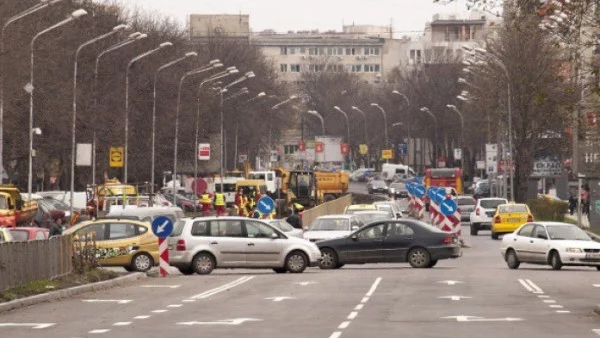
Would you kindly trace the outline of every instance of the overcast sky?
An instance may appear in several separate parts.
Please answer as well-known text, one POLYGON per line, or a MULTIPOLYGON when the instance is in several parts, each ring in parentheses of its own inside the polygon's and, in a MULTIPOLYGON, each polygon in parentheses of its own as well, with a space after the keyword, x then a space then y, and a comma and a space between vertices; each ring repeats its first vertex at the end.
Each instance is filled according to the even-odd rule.
MULTIPOLYGON (((309 30, 313 29, 342 31, 342 23, 351 24, 389 25, 392 21, 397 38, 403 34, 423 30, 425 23, 436 13, 451 13, 466 14, 466 7, 463 0, 445 5, 434 5, 432 0, 117 0, 127 6, 136 7, 175 18, 184 25, 189 14, 250 14, 250 27, 255 32, 267 29, 273 29, 277 32, 286 32, 290 30, 309 30)), ((105 0, 94 0, 100 2, 105 0)))

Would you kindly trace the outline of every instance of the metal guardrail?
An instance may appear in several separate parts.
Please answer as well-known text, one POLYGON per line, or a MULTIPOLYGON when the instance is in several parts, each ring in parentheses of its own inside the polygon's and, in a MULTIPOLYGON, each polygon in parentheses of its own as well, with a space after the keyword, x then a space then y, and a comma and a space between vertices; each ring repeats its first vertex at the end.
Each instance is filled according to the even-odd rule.
POLYGON ((72 247, 71 236, 59 236, 44 240, 37 240, 25 242, 9 242, 0 244, 0 291, 19 286, 34 281, 50 279, 62 276, 71 273, 73 269, 72 260, 72 247))
POLYGON ((347 206, 349 206, 352 202, 352 194, 348 194, 344 196, 332 201, 326 202, 315 207, 304 211, 302 214, 302 219, 304 227, 306 228, 318 217, 326 215, 342 214, 347 206))

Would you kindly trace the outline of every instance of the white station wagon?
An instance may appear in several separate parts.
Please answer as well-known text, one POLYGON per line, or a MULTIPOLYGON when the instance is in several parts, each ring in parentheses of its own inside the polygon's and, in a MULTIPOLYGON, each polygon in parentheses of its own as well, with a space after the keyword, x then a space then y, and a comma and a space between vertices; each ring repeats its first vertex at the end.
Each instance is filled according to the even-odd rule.
POLYGON ((315 244, 300 238, 288 236, 276 228, 261 220, 241 217, 200 217, 183 219, 175 222, 174 231, 168 239, 169 257, 169 264, 176 267, 184 274, 209 274, 216 268, 271 268, 278 273, 301 273, 309 266, 318 266, 321 259, 321 252, 315 244))
POLYGON ((587 233, 576 226, 571 224, 556 222, 535 222, 524 224, 513 233, 504 236, 502 240, 501 253, 510 269, 517 269, 521 263, 528 263, 550 265, 555 270, 559 270, 564 266, 586 266, 595 267, 600 271, 600 243, 593 241, 587 233))

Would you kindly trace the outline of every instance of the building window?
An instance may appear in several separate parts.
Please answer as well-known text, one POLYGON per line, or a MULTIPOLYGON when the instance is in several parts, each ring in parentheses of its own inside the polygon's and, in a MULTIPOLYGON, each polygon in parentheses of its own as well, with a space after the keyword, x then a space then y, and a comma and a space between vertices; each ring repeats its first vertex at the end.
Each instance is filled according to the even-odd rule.
POLYGON ((280 64, 280 71, 283 72, 287 72, 288 66, 287 64, 280 64))
POLYGON ((290 47, 292 48, 289 48, 289 54, 292 55, 296 54, 296 49, 298 48, 294 47, 290 47))
POLYGON ((280 47, 280 54, 283 55, 287 55, 288 53, 287 47, 280 47))
POLYGON ((299 53, 301 54, 305 54, 306 52, 306 48, 304 47, 300 47, 299 49, 299 53))
POLYGON ((347 65, 347 70, 354 73, 361 72, 362 67, 363 66, 359 64, 357 65, 347 65))
POLYGON ((369 47, 364 49, 364 55, 376 55, 376 56, 380 54, 380 49, 376 47, 369 47))
POLYGON ((310 47, 309 50, 309 55, 317 55, 317 48, 315 47, 310 47))
POLYGON ((422 62, 421 50, 416 50, 416 63, 419 64, 422 62))
POLYGON ((364 72, 372 72, 376 73, 380 71, 380 65, 378 64, 368 64, 364 65, 364 72))
POLYGON ((310 64, 309 67, 309 71, 312 72, 320 72, 324 71, 325 67, 324 67, 325 65, 321 64, 317 65, 315 64, 310 64))
POLYGON ((346 48, 346 55, 357 55, 356 48, 346 48))
POLYGON ((291 155, 295 154, 298 150, 298 145, 284 145, 284 154, 287 155, 291 155))
POLYGON ((318 55, 326 55, 326 51, 325 48, 318 48, 318 55))
POLYGON ((449 63, 450 62, 454 61, 453 50, 451 49, 447 49, 446 52, 446 59, 449 63))
POLYGON ((290 72, 300 72, 300 64, 290 64, 290 72))

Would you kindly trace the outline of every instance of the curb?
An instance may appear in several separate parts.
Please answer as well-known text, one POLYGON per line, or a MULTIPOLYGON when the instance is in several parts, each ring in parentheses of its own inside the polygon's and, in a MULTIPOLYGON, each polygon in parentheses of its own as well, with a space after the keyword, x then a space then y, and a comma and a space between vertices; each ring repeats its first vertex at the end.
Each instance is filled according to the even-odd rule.
POLYGON ((113 279, 64 289, 15 300, 0 304, 0 313, 40 303, 54 301, 85 293, 94 292, 107 289, 118 286, 122 286, 140 279, 147 278, 146 273, 137 272, 113 279))

